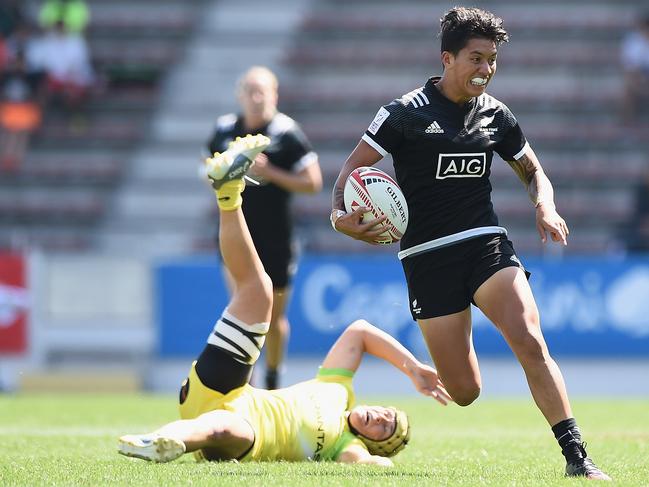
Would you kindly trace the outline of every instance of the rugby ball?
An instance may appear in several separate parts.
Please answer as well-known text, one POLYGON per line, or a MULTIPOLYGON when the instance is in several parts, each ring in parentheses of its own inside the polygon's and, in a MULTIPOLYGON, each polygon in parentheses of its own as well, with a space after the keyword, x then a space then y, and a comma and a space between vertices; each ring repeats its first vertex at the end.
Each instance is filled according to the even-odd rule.
POLYGON ((363 215, 363 222, 370 222, 384 215, 388 217, 382 225, 387 229, 374 241, 381 244, 390 244, 400 240, 407 229, 409 215, 406 200, 400 188, 394 179, 386 173, 378 169, 370 167, 359 167, 348 176, 344 189, 344 202, 347 213, 354 211, 360 207, 365 207, 370 210, 363 215))

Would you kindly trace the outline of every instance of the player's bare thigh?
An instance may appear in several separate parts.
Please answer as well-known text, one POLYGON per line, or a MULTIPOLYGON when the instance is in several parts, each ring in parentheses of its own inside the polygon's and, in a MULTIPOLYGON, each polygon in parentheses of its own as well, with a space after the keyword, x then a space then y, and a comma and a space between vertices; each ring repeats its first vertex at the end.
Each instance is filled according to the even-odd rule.
POLYGON ((497 272, 481 285, 473 296, 476 303, 484 313, 499 329, 515 354, 524 366, 547 361, 549 354, 541 329, 538 310, 531 289, 523 271, 516 267, 508 267, 497 272))
POLYGON ((444 385, 457 404, 462 405, 467 405, 474 401, 479 395, 481 387, 481 378, 477 359, 473 345, 471 333, 471 315, 470 306, 460 312, 444 316, 417 320, 436 368, 444 385))
POLYGON ((201 428, 206 434, 205 442, 201 448, 203 455, 205 459, 214 461, 238 459, 248 452, 253 445, 255 438, 254 430, 250 424, 238 414, 225 410, 215 410, 203 414, 195 420, 201 423, 201 428))
POLYGON ((222 271, 228 290, 231 295, 227 308, 230 313, 239 319, 249 324, 253 324, 263 322, 270 322, 273 303, 272 284, 269 277, 262 272, 257 279, 237 285, 227 267, 223 266, 222 271))

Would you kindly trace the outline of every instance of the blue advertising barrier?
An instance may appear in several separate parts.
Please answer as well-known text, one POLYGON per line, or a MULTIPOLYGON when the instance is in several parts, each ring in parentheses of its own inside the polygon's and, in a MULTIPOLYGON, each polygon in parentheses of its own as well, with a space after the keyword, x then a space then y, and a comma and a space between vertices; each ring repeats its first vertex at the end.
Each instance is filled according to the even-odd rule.
MULTIPOLYGON (((530 281, 540 310, 543 330, 551 351, 555 355, 582 357, 616 356, 649 358, 649 258, 610 260, 603 258, 568 258, 556 261, 528 258, 523 261, 532 274, 530 281)), ((288 316, 292 326, 289 353, 299 355, 323 355, 348 323, 358 318, 364 318, 396 337, 418 356, 425 357, 427 353, 417 325, 412 321, 408 308, 408 297, 402 270, 395 256, 371 256, 307 255, 301 259, 288 316)), ((157 317, 159 328, 159 351, 162 356, 194 356, 203 348, 206 338, 227 302, 227 294, 218 260, 214 258, 198 258, 164 263, 156 268, 156 285, 157 317)), ((512 356, 501 336, 479 310, 473 307, 474 342, 479 355, 512 356)))

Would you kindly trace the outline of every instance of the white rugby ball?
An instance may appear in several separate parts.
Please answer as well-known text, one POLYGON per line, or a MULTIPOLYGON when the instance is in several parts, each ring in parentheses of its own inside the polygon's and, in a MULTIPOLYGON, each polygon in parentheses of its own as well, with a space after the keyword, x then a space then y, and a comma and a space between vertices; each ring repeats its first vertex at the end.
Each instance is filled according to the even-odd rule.
POLYGON ((388 218, 382 223, 386 230, 375 241, 382 244, 389 244, 399 241, 405 232, 408 224, 409 215, 406 200, 400 188, 394 179, 383 171, 370 167, 359 167, 352 172, 347 179, 344 189, 344 198, 345 208, 348 213, 354 211, 360 207, 365 207, 370 210, 363 215, 363 222, 369 222, 384 215, 388 218))

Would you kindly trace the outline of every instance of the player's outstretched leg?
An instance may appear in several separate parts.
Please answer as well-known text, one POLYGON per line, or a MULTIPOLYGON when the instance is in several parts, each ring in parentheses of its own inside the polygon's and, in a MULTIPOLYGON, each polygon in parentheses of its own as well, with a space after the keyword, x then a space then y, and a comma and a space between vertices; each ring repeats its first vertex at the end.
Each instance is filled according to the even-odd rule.
POLYGON ((178 420, 167 424, 151 433, 139 435, 123 435, 118 442, 118 452, 123 455, 159 463, 169 462, 186 453, 202 450, 198 458, 210 460, 224 460, 237 459, 249 451, 254 442, 255 435, 249 423, 242 417, 235 413, 225 410, 212 410, 193 419, 178 420))
POLYGON ((227 313, 246 323, 268 323, 270 319, 270 309, 272 305, 272 284, 264 269, 251 237, 241 208, 242 200, 241 194, 245 188, 243 178, 253 163, 255 157, 269 145, 270 139, 262 135, 248 136, 234 140, 227 151, 207 160, 207 174, 215 191, 220 212, 219 245, 223 261, 233 281, 232 297, 227 307, 227 313))
MULTIPOLYGON (((243 178, 257 155, 269 144, 269 139, 263 136, 250 136, 234 141, 226 152, 206 161, 207 174, 215 190, 220 212, 219 241, 223 262, 233 279, 234 284, 232 298, 208 338, 206 346, 195 364, 195 371, 199 381, 213 393, 226 393, 247 383, 253 366, 260 354, 269 326, 272 304, 272 284, 257 254, 241 208, 242 199, 241 194, 245 187, 243 178)), ((122 436, 118 443, 118 453, 155 462, 166 462, 176 459, 186 452, 201 449, 222 458, 236 458, 255 438, 247 422, 233 418, 222 418, 228 411, 212 411, 197 418, 181 420, 166 425, 152 433, 122 436), (220 434, 215 434, 216 425, 220 434)), ((192 389, 183 387, 181 403, 190 402, 192 389)))

